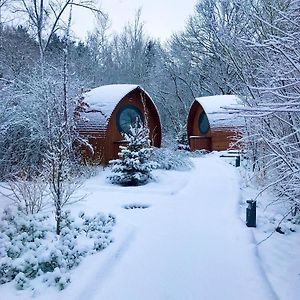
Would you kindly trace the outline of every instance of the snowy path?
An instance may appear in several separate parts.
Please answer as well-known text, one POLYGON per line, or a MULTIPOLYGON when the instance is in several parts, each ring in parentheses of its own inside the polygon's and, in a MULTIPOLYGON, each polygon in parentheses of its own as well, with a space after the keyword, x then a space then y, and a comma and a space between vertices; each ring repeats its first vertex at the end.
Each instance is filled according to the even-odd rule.
POLYGON ((270 287, 260 266, 251 231, 239 217, 239 178, 236 169, 214 155, 194 159, 195 168, 188 172, 165 171, 156 171, 159 180, 140 187, 125 188, 108 184, 105 179, 107 172, 102 172, 97 176, 90 178, 82 189, 82 193, 88 193, 86 201, 72 206, 72 212, 76 214, 83 209, 88 215, 100 211, 116 214, 117 224, 113 232, 115 242, 102 252, 84 259, 80 265, 71 272, 71 284, 64 290, 60 292, 37 282, 36 287, 33 291, 17 291, 8 284, 2 287, 0 294, 0 300, 31 299, 33 293, 35 300, 101 300, 243 300, 274 300, 278 299, 270 287), (148 204, 150 208, 127 210, 123 206, 134 203, 148 204))
MULTIPOLYGON (((234 168, 219 160, 207 158, 195 160, 195 169, 188 173, 187 183, 173 195, 161 197, 154 194, 151 207, 141 212, 129 211, 132 214, 131 225, 135 232, 124 240, 125 248, 115 257, 118 261, 106 278, 94 274, 93 280, 79 294, 77 299, 82 299, 133 300, 147 299, 156 300, 173 299, 190 300, 201 299, 205 300, 230 299, 253 299, 260 300, 277 299, 270 288, 259 267, 250 233, 238 216, 238 197, 239 193, 238 180, 234 168)), ((178 182, 174 182, 174 190, 178 182)), ((128 213, 127 219, 131 217, 128 213)))

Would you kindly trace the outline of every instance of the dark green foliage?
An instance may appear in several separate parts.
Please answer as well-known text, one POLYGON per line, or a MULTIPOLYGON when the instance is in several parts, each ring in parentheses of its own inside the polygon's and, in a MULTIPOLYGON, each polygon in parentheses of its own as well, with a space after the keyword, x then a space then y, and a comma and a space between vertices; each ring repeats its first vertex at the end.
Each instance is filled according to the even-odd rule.
POLYGON ((127 146, 120 146, 121 150, 119 154, 120 159, 110 161, 111 169, 113 174, 109 178, 112 183, 121 185, 126 186, 135 186, 144 184, 148 182, 152 178, 151 171, 156 167, 156 163, 152 162, 150 159, 153 149, 149 145, 148 134, 148 130, 142 126, 137 124, 133 127, 131 127, 131 134, 125 135, 128 143, 127 146))

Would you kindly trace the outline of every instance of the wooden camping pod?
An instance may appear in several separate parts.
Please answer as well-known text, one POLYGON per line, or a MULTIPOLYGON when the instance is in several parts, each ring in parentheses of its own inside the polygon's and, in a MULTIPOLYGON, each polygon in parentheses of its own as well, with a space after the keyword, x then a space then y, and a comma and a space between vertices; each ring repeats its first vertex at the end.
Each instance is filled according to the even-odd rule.
POLYGON ((161 127, 159 115, 156 106, 148 94, 139 85, 121 84, 109 85, 99 87, 87 92, 84 96, 83 102, 87 107, 84 112, 81 112, 80 120, 77 126, 80 136, 84 137, 92 147, 93 151, 88 147, 81 146, 82 158, 86 161, 98 164, 107 164, 110 160, 118 158, 119 146, 125 144, 123 132, 124 126, 128 126, 128 120, 132 124, 137 116, 143 120, 143 123, 147 125, 149 129, 149 136, 152 146, 156 147, 160 147, 161 143, 161 127))
POLYGON ((230 114, 228 108, 239 105, 239 100, 236 96, 230 95, 220 95, 218 96, 212 96, 196 98, 192 104, 189 113, 187 123, 187 131, 190 149, 193 151, 203 149, 209 151, 217 151, 233 149, 240 149, 236 142, 241 135, 241 128, 243 125, 243 119, 234 115, 230 114))

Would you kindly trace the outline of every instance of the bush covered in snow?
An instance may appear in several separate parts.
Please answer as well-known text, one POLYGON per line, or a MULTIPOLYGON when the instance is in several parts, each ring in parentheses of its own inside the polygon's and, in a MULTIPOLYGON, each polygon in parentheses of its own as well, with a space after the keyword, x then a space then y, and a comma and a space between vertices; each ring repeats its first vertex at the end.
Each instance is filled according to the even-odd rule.
MULTIPOLYGON (((300 227, 299 228, 300 222, 300 217, 298 216, 294 217, 289 214, 284 215, 281 213, 275 211, 283 210, 282 205, 278 208, 279 207, 273 207, 268 210, 262 209, 266 206, 265 202, 261 207, 258 206, 257 218, 257 222, 259 226, 262 231, 269 234, 271 233, 290 234, 294 232, 299 231, 300 227)), ((260 200, 266 202, 266 199, 260 200)))
POLYGON ((149 132, 146 128, 137 124, 133 127, 131 127, 131 134, 125 134, 125 137, 128 143, 126 146, 120 146, 121 150, 119 154, 119 159, 114 160, 110 161, 111 169, 113 174, 109 178, 112 183, 127 186, 134 186, 141 185, 146 183, 152 179, 151 171, 156 167, 156 163, 150 160, 153 150, 150 146, 148 136, 149 132))
POLYGON ((55 286, 59 289, 64 289, 71 280, 67 272, 78 265, 85 256, 93 254, 106 248, 112 241, 110 234, 115 223, 115 218, 111 215, 107 216, 99 213, 92 217, 88 217, 84 213, 80 213, 78 223, 71 216, 70 212, 64 212, 63 218, 62 230, 60 236, 56 235, 54 226, 49 225, 48 216, 40 214, 28 215, 24 215, 21 211, 6 209, 0 223, 0 285, 14 280, 17 289, 24 289, 29 287, 31 279, 41 276, 43 281, 49 285, 55 286))
POLYGON ((49 191, 47 181, 45 178, 44 174, 40 174, 33 176, 25 171, 20 175, 10 175, 8 179, 6 180, 7 184, 0 185, 4 192, 0 192, 0 193, 11 201, 18 209, 23 211, 26 214, 32 214, 37 213, 49 205, 49 200, 47 196, 49 195, 49 191))
POLYGON ((191 169, 193 165, 189 157, 191 155, 190 152, 178 150, 174 150, 167 148, 157 148, 155 149, 154 149, 152 158, 157 164, 157 168, 167 170, 189 170, 191 169))

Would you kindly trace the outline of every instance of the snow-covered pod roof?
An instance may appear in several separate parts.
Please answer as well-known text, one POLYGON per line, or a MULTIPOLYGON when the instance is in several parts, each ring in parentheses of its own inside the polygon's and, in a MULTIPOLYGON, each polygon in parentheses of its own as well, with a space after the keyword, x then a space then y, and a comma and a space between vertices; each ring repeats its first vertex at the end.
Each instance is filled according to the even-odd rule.
POLYGON ((90 131, 98 131, 102 129, 104 130, 106 128, 107 120, 107 119, 101 112, 97 111, 92 111, 88 112, 81 112, 81 116, 80 121, 77 126, 78 130, 82 129, 90 131))
POLYGON ((238 107, 242 105, 241 100, 237 96, 233 95, 216 95, 214 96, 210 96, 200 97, 195 99, 203 108, 208 118, 209 123, 211 128, 218 127, 236 127, 243 126, 244 122, 243 118, 239 117, 235 114, 233 112, 230 108, 234 108, 238 107))
POLYGON ((83 101, 86 105, 85 112, 81 112, 81 118, 76 127, 80 130, 102 131, 105 130, 109 120, 115 108, 120 101, 127 95, 134 90, 138 88, 142 89, 138 85, 130 84, 113 84, 111 85, 106 85, 95 88, 83 94, 83 101))
POLYGON ((92 111, 100 111, 107 118, 109 118, 119 101, 123 98, 129 93, 140 86, 136 85, 130 84, 114 84, 112 85, 108 85, 102 86, 95 88, 88 92, 84 94, 84 100, 88 106, 87 112, 92 111))

